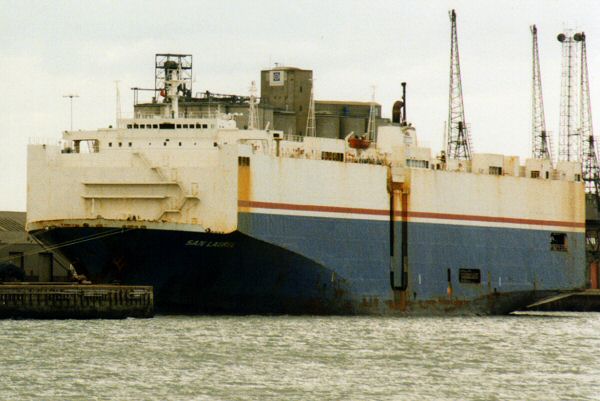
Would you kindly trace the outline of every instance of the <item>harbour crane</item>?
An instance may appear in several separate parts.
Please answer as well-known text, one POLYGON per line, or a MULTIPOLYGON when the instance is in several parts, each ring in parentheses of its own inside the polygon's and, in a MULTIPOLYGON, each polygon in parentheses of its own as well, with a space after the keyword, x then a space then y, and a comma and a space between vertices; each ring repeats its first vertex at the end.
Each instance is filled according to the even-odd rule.
POLYGON ((579 109, 579 131, 582 142, 582 172, 586 193, 595 195, 596 197, 600 196, 600 186, 599 167, 592 122, 589 82, 587 62, 586 36, 584 32, 577 33, 573 36, 573 40, 580 43, 580 86, 579 90, 580 96, 579 109))
POLYGON ((561 86, 560 105, 559 144, 559 160, 566 161, 581 161, 581 139, 580 130, 577 129, 577 54, 577 48, 573 33, 567 30, 567 32, 558 34, 557 39, 561 43, 562 48, 561 86))
POLYGON ((537 30, 536 24, 530 27, 532 35, 533 46, 532 47, 532 58, 533 62, 532 67, 532 158, 539 159, 552 160, 552 154, 550 137, 546 129, 544 107, 543 103, 541 79, 537 30))
POLYGON ((447 149, 446 154, 448 158, 455 159, 470 160, 472 149, 469 127, 466 123, 465 118, 461 78, 457 32, 456 15, 455 10, 451 10, 449 13, 451 24, 451 43, 450 66, 449 108, 449 112, 447 126, 447 149))

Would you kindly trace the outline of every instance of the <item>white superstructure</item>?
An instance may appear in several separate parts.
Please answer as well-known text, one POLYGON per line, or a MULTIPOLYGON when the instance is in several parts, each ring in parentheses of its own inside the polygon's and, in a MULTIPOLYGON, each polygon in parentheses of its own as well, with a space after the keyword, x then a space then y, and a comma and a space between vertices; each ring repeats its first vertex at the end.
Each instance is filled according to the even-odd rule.
POLYGON ((561 162, 556 170, 543 161, 529 160, 522 167, 517 157, 491 154, 475 154, 472 161, 443 160, 432 156, 430 149, 419 146, 415 128, 408 126, 385 126, 379 128, 378 140, 366 149, 350 148, 348 141, 324 138, 286 136, 279 131, 237 129, 231 116, 221 115, 217 118, 179 118, 123 119, 118 127, 93 131, 68 131, 64 133, 62 146, 29 145, 28 229, 37 229, 56 224, 99 224, 118 227, 125 225, 228 233, 237 230, 237 214, 240 201, 263 201, 374 209, 389 208, 389 183, 409 183, 411 177, 424 177, 424 188, 411 183, 413 196, 424 201, 411 205, 415 210, 430 205, 433 210, 479 210, 479 214, 486 214, 486 204, 499 218, 508 213, 520 218, 536 214, 536 210, 555 210, 556 216, 545 216, 546 220, 571 220, 560 212, 570 210, 568 204, 559 203, 551 207, 540 208, 534 200, 524 200, 514 205, 510 203, 510 193, 521 194, 520 185, 528 185, 546 193, 544 201, 552 203, 565 197, 552 196, 552 191, 563 191, 563 185, 580 185, 581 175, 578 163, 561 162), (239 167, 252 162, 253 183, 243 183, 239 176, 239 167), (501 187, 507 198, 503 201, 495 195, 488 199, 489 192, 501 187), (475 194, 480 186, 481 199, 464 199, 464 193, 475 194), (544 181, 567 181, 560 185, 544 181))

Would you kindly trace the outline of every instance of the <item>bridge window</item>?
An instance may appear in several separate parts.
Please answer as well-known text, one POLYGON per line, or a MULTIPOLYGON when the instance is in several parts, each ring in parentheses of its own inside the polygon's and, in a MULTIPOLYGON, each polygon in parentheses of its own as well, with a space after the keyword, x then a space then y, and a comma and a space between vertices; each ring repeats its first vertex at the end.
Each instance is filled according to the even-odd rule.
POLYGON ((531 178, 539 178, 540 176, 540 172, 538 171, 531 171, 531 178))
POLYGON ((160 129, 174 129, 175 127, 176 126, 172 123, 162 123, 159 125, 160 129))
POLYGON ((238 165, 241 166, 249 166, 250 164, 250 159, 249 157, 245 157, 241 156, 239 157, 238 158, 238 165))

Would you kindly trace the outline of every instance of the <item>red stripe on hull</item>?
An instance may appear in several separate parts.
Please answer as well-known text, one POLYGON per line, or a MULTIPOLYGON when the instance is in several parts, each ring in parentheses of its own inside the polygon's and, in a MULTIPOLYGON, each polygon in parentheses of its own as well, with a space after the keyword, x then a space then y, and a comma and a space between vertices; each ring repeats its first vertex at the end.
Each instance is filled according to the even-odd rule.
MULTIPOLYGON (((585 228, 585 223, 562 221, 541 220, 518 218, 471 215, 439 213, 421 212, 410 211, 406 212, 398 211, 393 214, 403 219, 410 218, 421 218, 445 220, 452 220, 482 222, 501 223, 534 225, 568 227, 575 228, 585 228)), ((307 205, 281 203, 239 200, 238 207, 243 207, 269 209, 301 211, 339 213, 387 216, 389 215, 389 210, 329 206, 307 205)))

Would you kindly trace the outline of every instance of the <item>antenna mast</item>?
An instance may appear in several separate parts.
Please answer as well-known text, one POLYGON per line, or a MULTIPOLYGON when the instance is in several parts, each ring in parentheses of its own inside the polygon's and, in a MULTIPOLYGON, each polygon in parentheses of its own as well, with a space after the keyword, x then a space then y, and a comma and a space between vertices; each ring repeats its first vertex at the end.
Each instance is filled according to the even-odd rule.
POLYGON ((250 92, 249 107, 248 128, 252 130, 258 129, 259 125, 258 120, 258 114, 256 108, 256 90, 257 92, 255 81, 251 82, 250 92))
POLYGON ((469 128, 465 121, 464 106, 463 100, 459 56, 456 20, 456 13, 452 9, 449 14, 451 23, 451 41, 450 74, 449 105, 447 154, 449 158, 467 160, 471 160, 471 144, 469 128))
POLYGON ((577 66, 577 47, 570 31, 557 35, 558 41, 562 43, 561 97, 560 106, 559 156, 559 160, 570 161, 581 161, 581 136, 579 131, 576 126, 577 108, 576 78, 577 66))
POLYGON ((121 82, 117 80, 115 81, 116 91, 116 127, 119 127, 120 121, 122 118, 121 106, 120 95, 119 82, 121 82))
POLYGON ((532 25, 530 28, 532 35, 533 42, 532 55, 533 62, 532 77, 532 157, 535 159, 543 159, 552 160, 552 154, 549 135, 546 129, 544 108, 543 103, 541 79, 538 44, 537 31, 536 25, 532 25))
POLYGON ((311 88, 308 113, 307 122, 305 133, 306 136, 310 136, 315 137, 316 135, 316 126, 315 113, 314 90, 314 79, 311 86, 311 88))
POLYGON ((573 38, 576 42, 580 42, 581 50, 580 60, 581 64, 580 77, 580 124, 579 129, 582 140, 582 157, 583 179, 585 183, 585 193, 600 195, 599 186, 600 186, 599 167, 593 131, 589 85, 589 80, 587 63, 586 37, 584 32, 574 34, 573 38))
POLYGON ((375 86, 372 86, 372 95, 370 107, 368 123, 367 130, 368 140, 372 142, 376 140, 376 123, 375 118, 376 120, 375 99, 375 86))
POLYGON ((63 98, 69 98, 70 100, 70 129, 72 132, 73 128, 73 98, 77 98, 80 96, 76 94, 66 94, 68 95, 63 95, 63 98))

